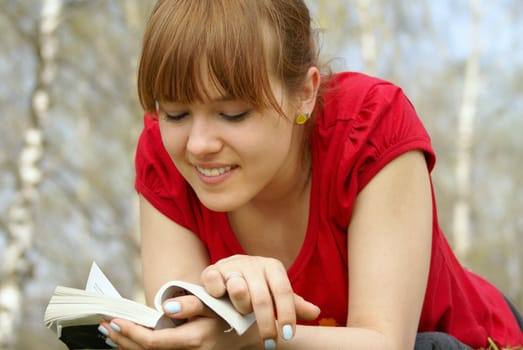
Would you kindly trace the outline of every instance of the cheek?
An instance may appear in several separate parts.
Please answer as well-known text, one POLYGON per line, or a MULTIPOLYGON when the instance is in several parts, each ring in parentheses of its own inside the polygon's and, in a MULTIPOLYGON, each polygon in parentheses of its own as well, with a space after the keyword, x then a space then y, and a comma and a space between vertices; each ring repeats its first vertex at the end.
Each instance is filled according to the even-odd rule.
POLYGON ((173 128, 163 127, 160 123, 160 131, 162 142, 165 148, 169 154, 173 159, 177 158, 183 153, 184 145, 184 141, 183 134, 177 130, 173 128))
POLYGON ((254 163, 259 163, 260 166, 269 167, 279 167, 283 161, 287 158, 291 150, 292 140, 292 129, 285 125, 275 126, 273 125, 260 132, 260 130, 255 134, 250 136, 247 141, 253 146, 251 148, 254 159, 254 163))

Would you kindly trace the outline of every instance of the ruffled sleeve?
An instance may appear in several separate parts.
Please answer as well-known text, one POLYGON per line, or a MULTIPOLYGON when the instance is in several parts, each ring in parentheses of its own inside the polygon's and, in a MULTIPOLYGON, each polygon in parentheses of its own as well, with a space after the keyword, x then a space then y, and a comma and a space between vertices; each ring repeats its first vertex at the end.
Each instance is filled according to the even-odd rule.
POLYGON ((353 149, 359 150, 355 166, 357 170, 359 191, 386 165, 395 158, 408 151, 417 150, 424 152, 426 158, 429 171, 433 169, 435 162, 435 155, 431 145, 430 138, 411 103, 401 89, 391 84, 379 84, 372 88, 369 92, 358 117, 355 121, 353 131, 349 134, 353 149))
POLYGON ((327 219, 336 222, 342 229, 347 227, 355 200, 358 194, 385 165, 403 153, 414 150, 421 150, 426 156, 428 169, 432 171, 435 161, 435 156, 427 133, 411 104, 400 88, 388 82, 358 73, 342 73, 336 75, 326 89, 323 99, 323 109, 318 118, 312 139, 313 155, 316 175, 320 180, 320 201, 327 207, 328 215, 327 219))
POLYGON ((195 194, 178 171, 164 147, 161 138, 157 119, 145 114, 144 119, 144 127, 139 139, 135 156, 135 169, 136 173, 135 182, 135 189, 157 209, 163 214, 175 222, 187 228, 193 232, 197 232, 197 212, 199 207, 195 194))

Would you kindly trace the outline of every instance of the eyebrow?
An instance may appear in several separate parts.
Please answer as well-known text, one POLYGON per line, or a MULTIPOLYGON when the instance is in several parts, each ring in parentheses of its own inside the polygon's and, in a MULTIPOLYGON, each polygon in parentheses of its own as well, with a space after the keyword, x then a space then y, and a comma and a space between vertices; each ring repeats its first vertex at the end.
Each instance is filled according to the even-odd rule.
MULTIPOLYGON (((210 100, 209 99, 209 103, 216 103, 225 102, 238 101, 238 99, 233 97, 230 95, 223 95, 210 100)), ((159 103, 155 106, 158 108, 162 110, 165 110, 160 105, 159 103)), ((183 104, 183 103, 175 101, 171 101, 166 103, 179 103, 183 104)))
POLYGON ((224 102, 236 100, 236 99, 229 95, 224 95, 226 96, 221 96, 217 98, 212 100, 212 102, 224 102))

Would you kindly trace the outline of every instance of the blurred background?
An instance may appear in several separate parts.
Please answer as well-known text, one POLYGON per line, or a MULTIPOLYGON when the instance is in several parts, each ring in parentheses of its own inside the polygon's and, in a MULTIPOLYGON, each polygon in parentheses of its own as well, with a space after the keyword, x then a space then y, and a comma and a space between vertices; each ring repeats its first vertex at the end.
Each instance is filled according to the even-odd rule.
MULTIPOLYGON (((95 260, 125 297, 142 300, 137 224, 137 199, 133 188, 135 143, 142 126, 142 113, 136 97, 136 70, 144 24, 154 2, 149 0, 0 0, 0 241, 0 349, 65 349, 42 322, 45 307, 55 286, 84 287, 90 265, 95 260)), ((442 226, 463 264, 494 282, 519 308, 523 308, 523 169, 519 163, 523 158, 523 2, 516 0, 483 1, 469 0, 308 0, 320 32, 322 58, 336 70, 356 70, 379 76, 402 86, 416 107, 432 138, 438 159, 433 175, 442 226)))

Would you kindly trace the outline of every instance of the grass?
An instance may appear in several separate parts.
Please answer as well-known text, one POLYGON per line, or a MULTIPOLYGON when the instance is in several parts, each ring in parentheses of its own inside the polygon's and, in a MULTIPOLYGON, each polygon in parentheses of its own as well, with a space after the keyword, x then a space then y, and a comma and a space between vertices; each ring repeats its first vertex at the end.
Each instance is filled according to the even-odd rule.
POLYGON ((488 338, 489 346, 487 349, 479 349, 482 350, 523 350, 523 348, 522 346, 506 348, 501 348, 501 349, 495 344, 493 340, 490 337, 488 338))

